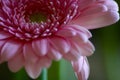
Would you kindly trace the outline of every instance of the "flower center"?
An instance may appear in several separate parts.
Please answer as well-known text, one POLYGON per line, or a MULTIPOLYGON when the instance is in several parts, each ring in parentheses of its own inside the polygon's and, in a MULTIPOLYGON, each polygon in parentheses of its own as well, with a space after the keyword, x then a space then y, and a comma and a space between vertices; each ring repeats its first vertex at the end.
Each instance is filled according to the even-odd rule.
POLYGON ((4 30, 11 34, 17 38, 21 40, 24 40, 29 41, 34 39, 39 38, 47 37, 56 35, 56 31, 57 33, 63 26, 61 25, 65 25, 76 15, 78 6, 77 5, 77 0, 43 0, 18 0, 20 1, 13 0, 13 1, 11 0, 11 4, 8 4, 6 0, 5 3, 2 4, 5 6, 3 6, 1 11, 3 11, 3 15, 4 19, 1 18, 2 21, 3 19, 3 22, 1 22, 0 26, 3 26, 3 30, 4 30))
POLYGON ((36 13, 32 13, 30 16, 31 23, 32 22, 37 22, 38 23, 45 22, 47 18, 45 14, 37 12, 36 13))

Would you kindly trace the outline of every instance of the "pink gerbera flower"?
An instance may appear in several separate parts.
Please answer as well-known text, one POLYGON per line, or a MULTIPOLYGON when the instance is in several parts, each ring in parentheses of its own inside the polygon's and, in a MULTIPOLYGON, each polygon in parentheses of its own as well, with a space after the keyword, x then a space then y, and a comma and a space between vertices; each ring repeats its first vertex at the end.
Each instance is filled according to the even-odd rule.
POLYGON ((91 36, 91 34, 87 29, 97 28, 111 24, 115 22, 119 19, 119 16, 117 12, 118 11, 118 7, 116 3, 112 0, 59 0, 0 0, 0 62, 8 62, 8 66, 11 71, 16 72, 22 68, 23 67, 25 67, 25 69, 30 77, 34 79, 38 77, 41 72, 42 68, 48 68, 51 64, 52 60, 58 60, 62 58, 72 62, 72 64, 78 78, 84 80, 88 78, 89 72, 89 68, 86 57, 84 56, 88 56, 90 55, 94 52, 94 48, 91 42, 88 40, 91 36))

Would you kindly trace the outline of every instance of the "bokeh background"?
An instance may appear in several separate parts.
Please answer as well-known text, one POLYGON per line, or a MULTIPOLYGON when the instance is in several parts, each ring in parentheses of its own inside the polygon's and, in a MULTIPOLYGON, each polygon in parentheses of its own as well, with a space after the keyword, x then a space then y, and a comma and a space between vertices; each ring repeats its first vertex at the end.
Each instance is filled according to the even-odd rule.
MULTIPOLYGON (((92 56, 88 57, 89 62, 90 66, 90 73, 89 80, 120 80, 120 21, 108 27, 100 28, 101 29, 91 30, 93 37, 92 36, 91 40, 95 46, 96 50, 94 54, 92 56)), ((64 60, 62 60, 58 62, 53 62, 52 66, 46 71, 45 69, 43 73, 47 75, 42 75, 37 79, 35 80, 77 80, 74 74, 74 72, 72 68, 70 63, 64 60), (44 77, 46 78, 42 79, 40 79, 44 77)), ((25 69, 20 70, 19 72, 15 73, 10 72, 8 68, 6 63, 2 64, 0 64, 0 80, 33 80, 29 78, 24 70, 25 69)), ((120 2, 119 0, 115 0, 118 2, 118 3, 120 7, 120 2)))

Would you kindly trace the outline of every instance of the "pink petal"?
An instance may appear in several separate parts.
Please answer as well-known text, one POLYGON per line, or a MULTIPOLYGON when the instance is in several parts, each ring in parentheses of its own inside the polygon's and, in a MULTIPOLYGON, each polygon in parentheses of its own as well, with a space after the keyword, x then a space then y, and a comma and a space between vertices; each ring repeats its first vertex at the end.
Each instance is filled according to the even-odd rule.
POLYGON ((9 38, 13 35, 9 35, 11 34, 4 32, 6 31, 0 30, 0 40, 9 38))
POLYGON ((44 56, 48 51, 48 44, 46 39, 41 39, 39 40, 33 41, 32 43, 32 47, 35 52, 36 53, 40 56, 44 56))
POLYGON ((117 11, 118 11, 118 5, 113 0, 109 1, 110 0, 103 1, 99 0, 98 3, 99 1, 98 5, 97 3, 93 5, 93 4, 86 9, 81 12, 81 15, 72 21, 71 24, 78 24, 78 25, 86 27, 88 29, 93 29, 102 27, 110 25, 118 21, 119 19, 119 15, 117 11), (99 2, 100 1, 102 2, 99 2), (92 6, 94 7, 91 7, 92 6))
POLYGON ((89 75, 89 65, 86 57, 82 56, 83 57, 80 57, 78 61, 75 62, 74 60, 72 63, 72 65, 75 71, 76 75, 78 79, 79 80, 87 80, 89 75))
MULTIPOLYGON (((7 40, 0 40, 0 51, 1 49, 7 40)), ((1 54, 1 53, 0 52, 0 54, 1 54)))
POLYGON ((26 62, 33 63, 37 61, 38 59, 38 57, 33 50, 32 47, 31 43, 28 43, 24 45, 23 50, 24 57, 26 61, 26 62))
POLYGON ((76 31, 73 31, 75 30, 70 27, 72 26, 70 26, 66 25, 68 26, 63 26, 64 28, 59 31, 58 32, 57 34, 58 36, 67 37, 75 36, 76 35, 76 31))
POLYGON ((113 0, 109 1, 111 0, 105 0, 105 2, 103 3, 109 10, 116 11, 116 12, 119 11, 118 4, 113 0))
POLYGON ((95 4, 93 5, 92 5, 87 9, 82 12, 80 16, 82 17, 90 15, 100 14, 100 13, 108 11, 108 9, 105 5, 101 4, 95 4))
POLYGON ((69 41, 66 40, 66 39, 58 37, 55 37, 51 38, 51 45, 55 48, 59 50, 59 52, 63 53, 67 53, 70 49, 70 45, 69 41))
POLYGON ((62 58, 62 54, 57 50, 53 48, 51 48, 49 53, 47 54, 49 58, 53 59, 54 60, 60 60, 62 58))
POLYGON ((24 59, 22 55, 22 53, 20 53, 8 61, 8 65, 9 69, 13 72, 16 72, 22 68, 24 64, 24 59))
POLYGON ((77 25, 71 25, 70 27, 74 28, 77 32, 78 35, 82 33, 83 34, 87 37, 89 38, 93 36, 92 35, 89 30, 81 26, 77 25))
POLYGON ((70 49, 72 50, 63 56, 66 60, 70 61, 74 61, 78 60, 81 55, 80 52, 79 52, 74 49, 70 49))
POLYGON ((79 0, 79 6, 80 10, 85 8, 89 6, 95 2, 97 0, 79 0))
POLYGON ((8 40, 4 45, 1 50, 1 57, 6 61, 12 58, 21 51, 22 43, 14 40, 15 39, 10 39, 12 40, 8 40))
POLYGON ((85 57, 84 63, 83 66, 85 67, 83 67, 85 79, 88 79, 90 71, 89 64, 87 58, 85 57))
POLYGON ((25 65, 25 69, 28 75, 33 79, 34 79, 38 78, 40 74, 42 69, 40 64, 36 62, 34 63, 26 63, 25 65))
POLYGON ((80 72, 81 71, 83 66, 84 58, 82 55, 78 60, 79 61, 72 61, 72 65, 75 72, 80 72))
POLYGON ((90 71, 88 61, 87 63, 87 59, 85 59, 83 65, 83 66, 80 72, 76 72, 76 76, 78 77, 78 80, 87 80, 89 76, 90 71))
POLYGON ((94 53, 95 49, 93 45, 89 40, 88 42, 80 45, 80 48, 79 48, 83 56, 89 56, 94 53))
POLYGON ((119 20, 119 14, 117 12, 113 11, 110 11, 106 12, 100 15, 92 15, 84 17, 81 17, 81 21, 79 21, 79 24, 83 26, 84 26, 89 29, 99 28, 100 27, 107 26, 114 23, 119 20))

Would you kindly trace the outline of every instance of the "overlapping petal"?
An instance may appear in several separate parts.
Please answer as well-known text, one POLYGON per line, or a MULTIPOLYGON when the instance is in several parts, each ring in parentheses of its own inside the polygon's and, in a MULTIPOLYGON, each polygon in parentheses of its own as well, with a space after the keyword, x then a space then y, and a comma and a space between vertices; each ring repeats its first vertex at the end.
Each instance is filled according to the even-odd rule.
POLYGON ((78 80, 87 80, 89 76, 89 65, 86 57, 85 56, 81 56, 83 57, 80 57, 78 61, 75 61, 71 62, 74 69, 75 73, 78 78, 78 80))
POLYGON ((79 10, 80 13, 79 16, 78 16, 70 23, 73 24, 78 24, 87 28, 88 29, 93 29, 102 27, 107 26, 116 22, 119 20, 118 6, 116 2, 113 0, 89 0, 91 1, 90 4, 88 0, 88 3, 86 0, 82 0, 87 2, 83 3, 82 2, 81 0, 80 1, 79 5, 80 4, 82 4, 82 5, 79 10), (88 4, 89 5, 84 5, 84 4, 88 4))
POLYGON ((8 62, 8 66, 9 68, 12 72, 16 72, 22 68, 24 66, 27 73, 31 78, 36 79, 40 74, 43 68, 49 68, 53 60, 59 60, 63 58, 71 62, 77 76, 79 80, 87 80, 87 79, 89 75, 89 67, 86 56, 90 56, 94 51, 95 49, 93 45, 89 40, 92 36, 88 29, 93 29, 109 25, 115 23, 119 18, 118 10, 118 6, 116 2, 113 0, 37 0, 39 1, 31 0, 0 0, 0 63, 4 62, 4 61, 8 62), (44 14, 44 17, 46 17, 46 21, 36 22, 38 21, 32 22, 31 17, 35 15, 37 13, 44 14))

